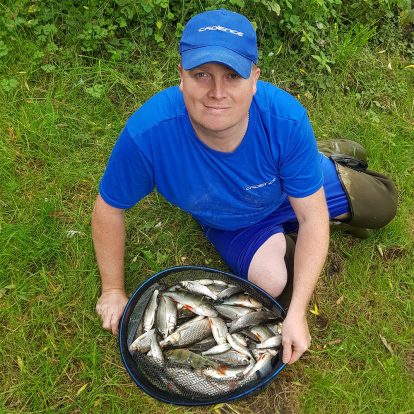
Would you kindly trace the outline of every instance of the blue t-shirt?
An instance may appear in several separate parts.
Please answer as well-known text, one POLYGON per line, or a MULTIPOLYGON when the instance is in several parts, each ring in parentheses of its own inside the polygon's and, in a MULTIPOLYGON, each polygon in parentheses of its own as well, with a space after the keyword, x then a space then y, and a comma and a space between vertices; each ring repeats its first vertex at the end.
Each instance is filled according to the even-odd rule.
POLYGON ((233 230, 257 223, 275 210, 288 196, 305 197, 317 191, 323 184, 320 154, 304 107, 291 95, 269 83, 258 81, 257 90, 249 110, 249 122, 247 131, 239 146, 231 153, 217 151, 204 144, 196 135, 185 106, 183 96, 178 87, 172 87, 162 91, 151 98, 131 116, 115 145, 100 185, 100 195, 111 206, 124 209, 132 207, 155 188, 169 201, 192 215, 200 224, 226 230, 233 230))

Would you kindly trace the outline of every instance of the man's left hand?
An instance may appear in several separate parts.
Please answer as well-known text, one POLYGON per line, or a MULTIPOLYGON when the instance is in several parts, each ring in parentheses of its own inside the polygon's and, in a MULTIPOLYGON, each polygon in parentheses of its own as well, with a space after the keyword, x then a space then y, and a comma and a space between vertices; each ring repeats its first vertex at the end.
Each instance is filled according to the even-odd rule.
POLYGON ((283 355, 282 359, 284 363, 291 364, 297 361, 305 351, 309 348, 311 341, 306 315, 301 315, 291 314, 288 312, 287 316, 283 323, 282 330, 282 335, 283 355))

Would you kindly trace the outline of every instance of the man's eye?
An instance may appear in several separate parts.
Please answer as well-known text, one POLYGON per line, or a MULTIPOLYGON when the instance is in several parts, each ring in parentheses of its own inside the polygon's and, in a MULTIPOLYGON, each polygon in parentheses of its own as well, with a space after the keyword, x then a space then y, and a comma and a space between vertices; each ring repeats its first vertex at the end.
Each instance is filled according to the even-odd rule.
POLYGON ((234 80, 241 78, 239 77, 241 76, 236 73, 229 73, 228 76, 229 79, 234 80))
POLYGON ((208 77, 208 74, 205 72, 198 72, 194 74, 194 77, 200 79, 204 79, 208 77))

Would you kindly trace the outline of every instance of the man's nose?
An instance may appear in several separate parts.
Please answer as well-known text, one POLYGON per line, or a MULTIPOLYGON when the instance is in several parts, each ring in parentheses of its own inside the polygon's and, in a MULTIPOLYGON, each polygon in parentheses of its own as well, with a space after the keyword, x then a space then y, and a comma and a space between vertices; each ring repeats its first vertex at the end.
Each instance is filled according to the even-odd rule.
POLYGON ((211 88, 209 92, 210 97, 212 97, 216 99, 221 99, 225 97, 226 95, 224 82, 220 79, 219 78, 215 78, 212 83, 211 88))

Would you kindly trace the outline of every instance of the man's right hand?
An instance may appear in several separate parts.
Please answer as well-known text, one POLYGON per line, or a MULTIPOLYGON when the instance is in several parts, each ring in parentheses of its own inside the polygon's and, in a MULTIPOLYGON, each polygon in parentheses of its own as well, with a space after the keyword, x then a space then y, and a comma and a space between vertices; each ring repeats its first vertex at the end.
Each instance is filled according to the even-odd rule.
POLYGON ((121 317, 125 307, 129 299, 124 290, 122 289, 109 289, 111 290, 103 291, 98 300, 96 307, 96 312, 100 317, 102 321, 102 325, 105 330, 111 331, 114 335, 118 335, 119 331, 119 321, 121 317))

